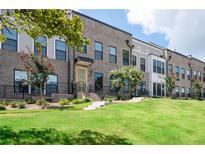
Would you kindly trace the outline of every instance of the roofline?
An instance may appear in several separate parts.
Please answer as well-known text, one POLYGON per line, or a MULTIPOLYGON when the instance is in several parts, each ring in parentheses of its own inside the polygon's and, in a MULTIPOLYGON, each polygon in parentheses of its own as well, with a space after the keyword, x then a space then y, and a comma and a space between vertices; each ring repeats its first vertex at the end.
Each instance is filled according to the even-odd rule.
POLYGON ((106 23, 94 18, 87 15, 81 13, 74 10, 71 11, 79 15, 92 20, 99 23, 103 24, 109 27, 117 30, 132 36, 132 34, 128 32, 118 28, 106 23))
POLYGON ((189 58, 189 57, 183 54, 176 51, 174 51, 170 49, 167 48, 168 51, 169 49, 169 51, 182 56, 188 59, 192 59, 202 63, 205 64, 205 62, 194 57, 189 58))
POLYGON ((145 44, 149 45, 156 48, 164 51, 166 48, 161 48, 159 47, 144 41, 138 39, 134 37, 133 38, 133 39, 145 44))

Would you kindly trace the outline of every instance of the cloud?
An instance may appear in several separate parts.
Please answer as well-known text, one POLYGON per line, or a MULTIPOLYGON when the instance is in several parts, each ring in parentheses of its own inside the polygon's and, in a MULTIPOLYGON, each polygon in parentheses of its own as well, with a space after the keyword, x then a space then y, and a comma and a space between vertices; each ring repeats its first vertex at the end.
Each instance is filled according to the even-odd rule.
POLYGON ((168 42, 168 48, 172 49, 176 49, 177 51, 182 53, 186 55, 191 54, 196 57, 202 59, 200 60, 205 60, 205 10, 128 10, 127 13, 127 17, 128 21, 130 24, 134 24, 141 25, 143 28, 143 32, 147 35, 155 33, 163 33, 165 36, 165 38, 168 42))

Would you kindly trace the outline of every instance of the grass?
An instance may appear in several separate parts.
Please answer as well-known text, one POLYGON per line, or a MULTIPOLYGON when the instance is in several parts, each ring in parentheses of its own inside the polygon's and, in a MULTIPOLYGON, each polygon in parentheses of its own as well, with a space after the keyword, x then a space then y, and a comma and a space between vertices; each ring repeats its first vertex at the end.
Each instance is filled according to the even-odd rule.
MULTIPOLYGON (((81 104, 77 110, 20 110, 0 111, 0 126, 7 126, 16 132, 27 130, 34 128, 38 130, 45 129, 54 129, 66 134, 72 134, 79 137, 82 132, 87 131, 84 135, 83 142, 76 142, 73 144, 95 144, 99 143, 104 144, 125 144, 128 142, 121 142, 121 139, 125 139, 132 144, 205 144, 205 101, 189 100, 181 100, 161 99, 149 98, 140 103, 114 104, 106 106, 97 110, 89 111, 79 110, 83 108, 81 104), (111 136, 113 142, 109 142, 111 136), (100 133, 100 135, 98 134, 96 138, 96 133, 100 133), (109 140, 105 140, 108 136, 109 140), (94 140, 95 138, 95 142, 90 142, 94 140), (87 135, 85 139, 85 134, 87 135)), ((25 142, 17 142, 19 143, 26 144, 25 142)), ((61 141, 56 143, 63 144, 61 141)), ((10 141, 4 143, 10 144, 10 141)), ((45 145, 45 142, 41 143, 45 145)), ((1 131, 0 136, 1 138, 1 131)))

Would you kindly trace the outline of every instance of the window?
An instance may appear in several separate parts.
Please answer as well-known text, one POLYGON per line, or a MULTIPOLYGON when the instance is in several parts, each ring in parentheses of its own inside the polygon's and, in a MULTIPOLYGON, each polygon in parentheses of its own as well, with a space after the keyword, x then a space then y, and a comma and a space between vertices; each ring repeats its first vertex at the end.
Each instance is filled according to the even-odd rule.
POLYGON ((161 62, 159 61, 157 61, 157 73, 161 74, 161 62))
POLYGON ((23 81, 28 79, 28 76, 26 72, 25 71, 15 70, 14 73, 14 92, 17 93, 28 93, 28 84, 27 86, 23 86, 23 81))
POLYGON ((198 72, 198 78, 201 82, 201 72, 198 72))
POLYGON ((185 88, 183 86, 181 89, 181 96, 184 97, 185 97, 185 88))
POLYGON ((179 67, 177 65, 175 68, 175 72, 178 82, 179 80, 179 67))
POLYGON ((157 83, 157 96, 161 96, 161 84, 159 83, 157 83))
POLYGON ((18 40, 17 36, 17 32, 14 30, 10 28, 6 29, 8 28, 3 28, 2 33, 6 36, 6 40, 3 44, 2 42, 2 49, 5 49, 11 51, 17 51, 17 40, 18 40))
POLYGON ((158 95, 156 93, 156 83, 154 81, 153 86, 153 96, 154 96, 158 95))
POLYGON ((203 96, 205 99, 205 88, 203 88, 203 96))
POLYGON ((123 50, 123 64, 124 66, 128 66, 129 64, 129 51, 123 50))
POLYGON ((117 92, 117 89, 113 86, 112 85, 112 80, 115 78, 112 74, 110 77, 110 92, 117 92))
POLYGON ((83 42, 82 49, 82 53, 88 54, 87 53, 87 44, 85 42, 86 38, 85 37, 83 42))
POLYGON ((49 75, 48 78, 46 86, 46 95, 51 95, 53 93, 58 93, 58 76, 56 75, 49 75))
POLYGON ((98 92, 102 92, 103 90, 103 74, 98 72, 95 72, 95 91, 98 92))
POLYGON ((163 83, 162 86, 162 96, 165 96, 165 87, 163 83))
POLYGON ((179 88, 178 85, 175 89, 176 97, 179 97, 179 88))
POLYGON ((140 94, 143 95, 141 96, 146 95, 146 82, 145 81, 141 81, 140 88, 140 94))
MULTIPOLYGON (((34 41, 40 43, 41 44, 42 52, 42 56, 45 57, 47 56, 47 38, 43 36, 42 36, 38 38, 34 41)), ((38 50, 36 46, 34 44, 34 54, 37 55, 38 55, 38 50)))
POLYGON ((185 70, 182 66, 181 68, 181 78, 184 79, 185 79, 185 70))
POLYGON ((137 65, 137 57, 133 55, 132 56, 132 65, 135 66, 137 65))
POLYGON ((193 73, 194 73, 194 77, 196 81, 197 78, 197 71, 195 69, 193 73))
POLYGON ((99 60, 103 60, 103 44, 99 42, 96 42, 96 40, 94 44, 95 52, 95 59, 99 60))
POLYGON ((172 64, 168 64, 168 75, 172 75, 173 72, 173 68, 172 64))
POLYGON ((55 41, 56 59, 59 60, 66 61, 66 45, 65 41, 57 40, 55 41))
POLYGON ((187 79, 190 80, 190 70, 187 70, 187 79))
POLYGON ((145 72, 145 58, 140 58, 140 70, 144 72, 145 72))
POLYGON ((205 73, 203 73, 203 80, 205 83, 205 73))
POLYGON ((155 59, 153 61, 153 72, 157 73, 155 72, 157 72, 156 69, 156 64, 157 66, 156 62, 157 63, 155 59))
POLYGON ((117 63, 117 49, 114 47, 109 47, 109 62, 115 64, 117 63))
POLYGON ((187 88, 187 97, 190 97, 190 88, 187 88))
POLYGON ((162 74, 166 73, 165 72, 164 62, 160 63, 162 64, 162 74))

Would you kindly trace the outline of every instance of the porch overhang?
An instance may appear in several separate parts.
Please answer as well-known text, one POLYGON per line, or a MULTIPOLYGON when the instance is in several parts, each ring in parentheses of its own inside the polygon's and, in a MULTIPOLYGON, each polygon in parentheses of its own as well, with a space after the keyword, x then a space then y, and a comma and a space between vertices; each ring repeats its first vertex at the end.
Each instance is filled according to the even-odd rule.
POLYGON ((88 57, 81 56, 77 56, 79 57, 75 58, 75 60, 74 60, 76 64, 88 66, 92 64, 93 64, 94 60, 88 57))

